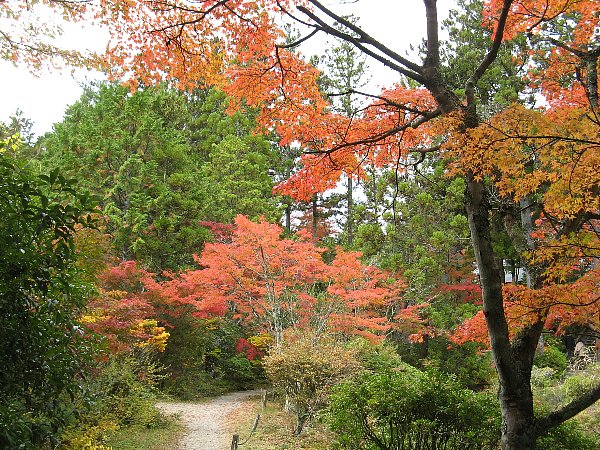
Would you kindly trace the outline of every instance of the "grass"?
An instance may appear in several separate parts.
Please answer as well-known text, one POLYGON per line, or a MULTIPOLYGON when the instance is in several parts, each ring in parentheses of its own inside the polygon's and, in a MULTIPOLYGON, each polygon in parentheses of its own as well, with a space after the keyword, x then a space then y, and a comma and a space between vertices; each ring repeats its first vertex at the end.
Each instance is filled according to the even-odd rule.
MULTIPOLYGON (((335 435, 322 424, 317 421, 309 422, 299 436, 294 436, 292 432, 294 421, 293 415, 284 411, 282 405, 276 401, 268 404, 266 410, 262 414, 256 431, 250 438, 247 443, 239 447, 245 450, 324 450, 332 448, 335 435)), ((258 403, 255 407, 238 409, 228 420, 236 425, 231 426, 232 434, 239 434, 241 443, 246 440, 252 428, 256 415, 260 410, 258 403)))
POLYGON ((164 421, 160 427, 152 428, 137 426, 125 427, 110 433, 105 445, 115 450, 137 450, 141 449, 148 450, 170 450, 174 449, 182 434, 184 429, 178 420, 169 418, 164 421))

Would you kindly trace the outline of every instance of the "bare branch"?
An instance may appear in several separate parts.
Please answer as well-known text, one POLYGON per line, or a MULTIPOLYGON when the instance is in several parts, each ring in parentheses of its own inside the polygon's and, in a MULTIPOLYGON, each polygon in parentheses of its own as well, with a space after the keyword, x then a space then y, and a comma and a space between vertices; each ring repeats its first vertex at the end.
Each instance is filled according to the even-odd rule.
POLYGON ((498 21, 492 45, 490 49, 476 70, 466 83, 467 106, 475 107, 475 94, 474 92, 476 84, 496 58, 502 42, 507 19, 513 0, 504 0, 503 6, 498 21))
POLYGON ((425 62, 425 67, 432 68, 436 70, 439 68, 440 61, 438 28, 439 28, 437 13, 437 0, 424 0, 426 12, 427 34, 427 39, 426 44, 427 50, 427 54, 425 62))
POLYGON ((306 36, 288 44, 280 44, 276 45, 277 48, 284 49, 288 49, 293 48, 308 40, 318 33, 321 29, 317 28, 314 30, 306 36))
POLYGON ((539 437, 551 429, 557 426, 576 415, 593 404, 600 399, 600 384, 597 384, 596 386, 575 400, 558 410, 536 420, 535 427, 535 434, 539 437))
MULTIPOLYGON (((364 145, 374 145, 393 135, 400 133, 409 128, 417 128, 421 125, 441 115, 443 113, 438 109, 416 119, 398 126, 391 128, 387 131, 361 140, 346 142, 336 145, 329 149, 325 150, 305 150, 304 153, 309 154, 330 154, 336 151, 346 148, 364 145)), ((415 149, 411 149, 411 151, 419 151, 415 149)))
POLYGON ((334 13, 317 0, 309 0, 314 6, 328 16, 353 32, 360 36, 360 42, 367 44, 372 46, 393 60, 409 69, 411 71, 421 74, 422 68, 418 65, 403 57, 372 37, 363 30, 345 18, 334 13))
POLYGON ((401 110, 413 113, 419 115, 425 115, 429 113, 429 111, 422 111, 394 101, 386 97, 378 95, 367 93, 353 89, 342 92, 334 93, 326 93, 330 97, 345 96, 350 94, 354 94, 363 96, 368 98, 377 99, 382 101, 386 104, 394 107, 401 110))

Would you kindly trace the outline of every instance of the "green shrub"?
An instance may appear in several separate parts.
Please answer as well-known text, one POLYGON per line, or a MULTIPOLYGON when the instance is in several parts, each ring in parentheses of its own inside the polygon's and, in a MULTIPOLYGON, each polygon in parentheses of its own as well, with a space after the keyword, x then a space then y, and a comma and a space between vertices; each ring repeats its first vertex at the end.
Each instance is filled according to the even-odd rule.
POLYGON ((576 420, 570 420, 555 428, 545 435, 541 436, 537 441, 537 450, 589 450, 595 448, 600 448, 600 438, 596 435, 586 432, 576 420))
POLYGON ((204 370, 200 368, 192 368, 172 374, 167 383, 163 384, 163 392, 169 395, 185 401, 199 400, 208 397, 213 397, 227 393, 235 389, 235 386, 230 382, 220 377, 215 377, 204 370))
POLYGON ((245 388, 252 385, 258 377, 259 365, 249 360, 245 356, 240 354, 241 355, 236 355, 224 361, 224 369, 227 374, 227 378, 236 386, 240 388, 245 388))
POLYGON ((11 401, 0 402, 0 448, 6 448, 23 449, 34 448, 31 442, 33 439, 32 431, 34 418, 22 402, 14 399, 11 401))
POLYGON ((331 403, 326 415, 331 428, 338 433, 340 447, 350 449, 408 449, 412 450, 429 449, 479 449, 494 448, 500 436, 497 401, 484 394, 475 393, 462 387, 454 378, 436 371, 422 372, 408 365, 394 370, 383 370, 376 372, 368 372, 335 387, 330 397, 331 403))
POLYGON ((72 180, 67 180, 58 169, 46 175, 38 175, 27 169, 24 164, 7 155, 18 152, 19 144, 16 137, 8 140, 0 139, 0 316, 2 320, 2 336, 0 340, 0 448, 42 448, 56 445, 59 433, 75 412, 71 401, 80 391, 81 375, 85 370, 91 350, 90 341, 83 338, 77 323, 78 317, 92 288, 82 276, 78 266, 75 245, 76 230, 94 224, 90 216, 94 206, 88 194, 75 192, 72 180))
POLYGON ((538 367, 534 365, 532 368, 531 379, 531 383, 532 387, 539 388, 543 388, 548 387, 555 381, 557 372, 556 370, 550 367, 538 367))
POLYGON ((374 371, 387 369, 391 370, 406 365, 393 346, 384 342, 382 345, 374 345, 365 339, 360 338, 354 340, 350 343, 349 347, 357 351, 357 359, 363 368, 374 371))
POLYGON ((61 446, 66 449, 95 448, 101 449, 107 433, 125 427, 157 428, 164 425, 165 419, 155 406, 158 392, 157 385, 162 378, 164 369, 153 360, 152 354, 145 350, 138 350, 130 354, 114 355, 105 363, 100 366, 97 373, 88 380, 86 395, 78 399, 80 414, 61 435, 61 446))
POLYGON ((158 426, 161 422, 161 416, 154 405, 158 391, 157 387, 160 380, 164 377, 163 373, 164 369, 153 361, 151 354, 145 351, 138 351, 130 354, 114 357, 103 367, 98 377, 94 380, 93 393, 96 408, 105 417, 111 418, 119 425, 138 425, 148 427, 158 426))
POLYGON ((547 346, 542 353, 536 354, 534 358, 534 365, 538 367, 550 367, 556 371, 556 376, 559 377, 564 372, 568 365, 568 361, 566 356, 561 350, 554 346, 547 346))
POLYGON ((589 391, 600 383, 600 365, 596 365, 587 368, 585 371, 573 375, 566 378, 563 384, 563 387, 567 401, 571 401, 589 391))
POLYGON ((481 353, 479 344, 475 342, 467 342, 460 346, 452 345, 445 337, 441 336, 430 340, 429 346, 429 354, 427 359, 422 363, 425 367, 438 369, 444 373, 453 374, 462 385, 475 390, 479 390, 490 385, 495 378, 495 372, 492 365, 491 352, 481 353))

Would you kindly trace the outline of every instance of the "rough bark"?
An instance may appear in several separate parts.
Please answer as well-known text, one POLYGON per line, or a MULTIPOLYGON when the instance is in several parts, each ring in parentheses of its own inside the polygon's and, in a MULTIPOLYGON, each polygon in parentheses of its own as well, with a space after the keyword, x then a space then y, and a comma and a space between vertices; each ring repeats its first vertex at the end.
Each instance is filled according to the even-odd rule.
POLYGON ((499 398, 502 415, 502 450, 527 450, 535 448, 533 400, 530 384, 530 379, 533 351, 527 346, 531 346, 530 337, 526 334, 520 338, 518 348, 512 348, 503 305, 502 284, 498 262, 492 247, 489 216, 490 210, 485 186, 483 180, 478 182, 472 173, 467 179, 466 209, 471 233, 471 238, 478 269, 483 298, 483 308, 488 330, 493 357, 500 384, 499 398), (522 355, 515 350, 523 351, 522 355))
POLYGON ((597 111, 599 106, 598 93, 598 57, 600 53, 600 50, 596 50, 595 52, 590 52, 586 62, 587 68, 587 76, 586 89, 591 108, 595 111, 597 111))

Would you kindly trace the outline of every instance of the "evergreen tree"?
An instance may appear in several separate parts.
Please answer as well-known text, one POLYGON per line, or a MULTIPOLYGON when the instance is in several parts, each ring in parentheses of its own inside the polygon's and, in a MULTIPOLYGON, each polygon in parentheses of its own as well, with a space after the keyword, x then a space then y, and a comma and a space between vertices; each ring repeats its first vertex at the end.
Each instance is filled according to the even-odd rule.
POLYGON ((277 209, 271 197, 272 181, 268 174, 272 156, 267 139, 251 134, 254 125, 252 117, 239 112, 231 116, 226 114, 227 98, 216 90, 197 90, 189 95, 163 86, 139 90, 132 95, 125 87, 112 84, 101 84, 87 88, 80 100, 68 108, 65 119, 41 140, 43 164, 53 168, 58 167, 79 180, 79 185, 102 196, 101 207, 106 219, 106 229, 111 236, 115 255, 122 260, 137 259, 151 270, 159 272, 191 264, 193 254, 199 252, 211 233, 199 223, 205 220, 228 222, 240 212, 255 217, 263 215, 271 219, 275 218, 277 209))

